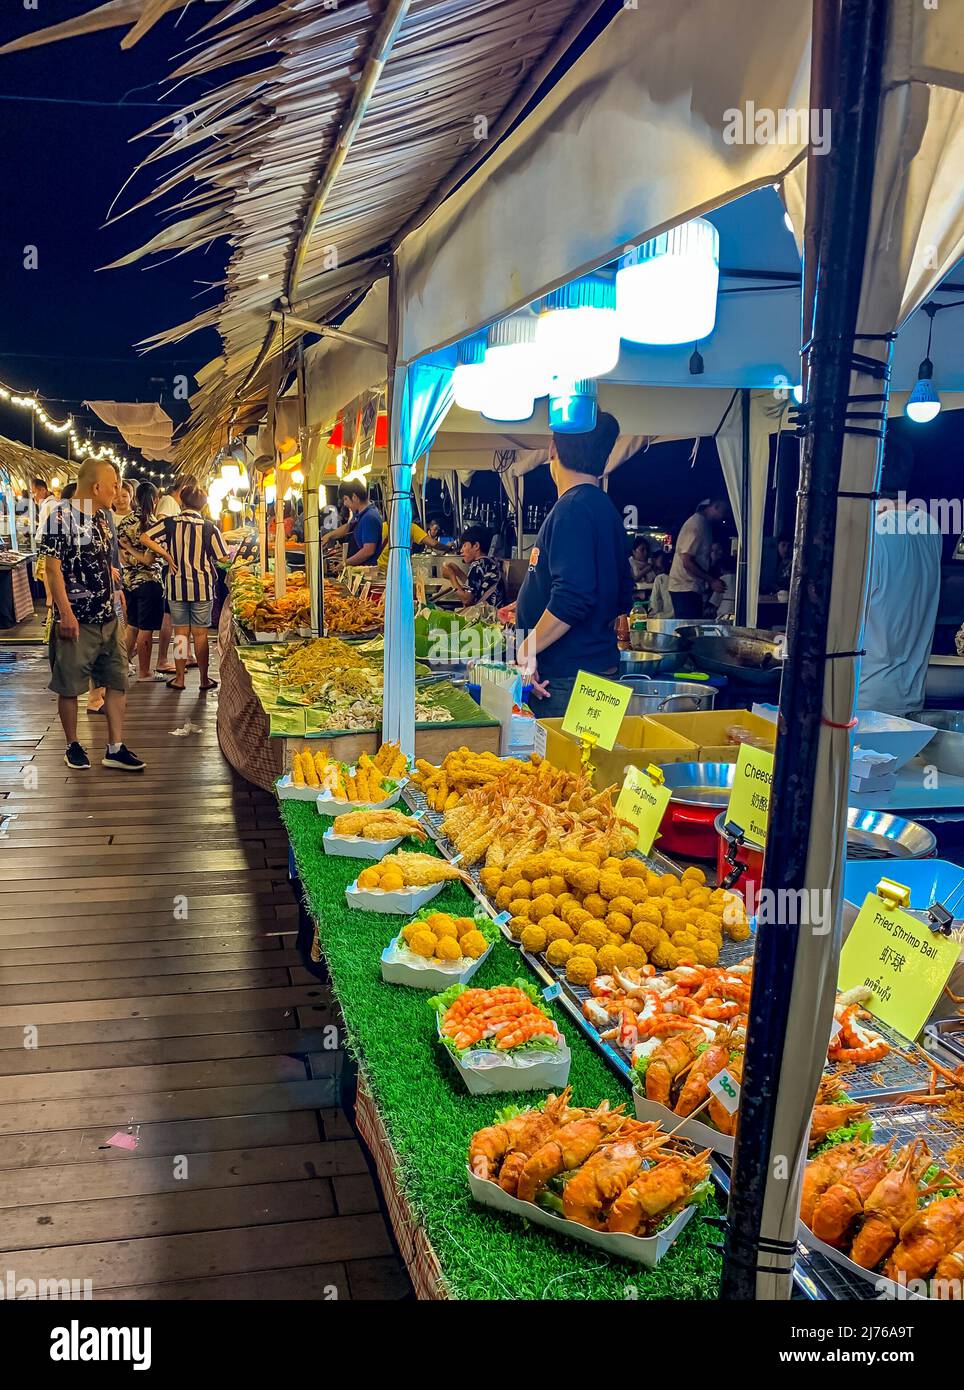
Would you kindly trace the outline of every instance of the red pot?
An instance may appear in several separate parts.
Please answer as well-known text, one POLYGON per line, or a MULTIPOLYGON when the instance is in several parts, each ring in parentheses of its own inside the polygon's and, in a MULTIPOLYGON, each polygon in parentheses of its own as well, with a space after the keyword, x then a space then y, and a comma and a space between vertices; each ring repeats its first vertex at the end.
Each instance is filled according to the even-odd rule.
POLYGON ((764 852, 762 848, 746 841, 730 856, 735 863, 729 862, 726 856, 731 844, 724 832, 727 812, 721 812, 715 818, 714 824, 716 841, 717 882, 721 885, 739 869, 739 873, 730 885, 731 891, 737 893, 746 900, 752 889, 752 900, 756 900, 763 872, 764 852))
POLYGON ((717 836, 714 824, 718 809, 711 805, 697 805, 677 802, 671 800, 664 814, 660 827, 660 837, 656 845, 661 852, 685 859, 703 859, 712 860, 717 854, 717 836))

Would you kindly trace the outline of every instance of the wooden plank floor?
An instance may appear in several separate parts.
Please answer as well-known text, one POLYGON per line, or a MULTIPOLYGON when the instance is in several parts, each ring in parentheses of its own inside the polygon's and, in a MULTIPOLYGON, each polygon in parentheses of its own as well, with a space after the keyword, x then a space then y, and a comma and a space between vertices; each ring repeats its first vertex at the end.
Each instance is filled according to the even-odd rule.
POLYGON ((138 684, 130 691, 124 740, 149 763, 143 775, 114 773, 99 766, 106 734, 103 718, 81 711, 79 735, 94 764, 87 773, 68 770, 43 648, 0 646, 0 1268, 22 1278, 91 1278, 97 1299, 191 1299, 400 1298, 411 1290, 392 1247, 364 1155, 338 1102, 338 1019, 326 989, 302 968, 296 947, 297 911, 287 879, 287 844, 272 799, 235 776, 218 750, 215 695, 179 695, 160 684, 138 684), (140 1145, 133 1153, 103 1144, 134 1121, 140 1145), (174 736, 188 718, 201 732, 174 736))

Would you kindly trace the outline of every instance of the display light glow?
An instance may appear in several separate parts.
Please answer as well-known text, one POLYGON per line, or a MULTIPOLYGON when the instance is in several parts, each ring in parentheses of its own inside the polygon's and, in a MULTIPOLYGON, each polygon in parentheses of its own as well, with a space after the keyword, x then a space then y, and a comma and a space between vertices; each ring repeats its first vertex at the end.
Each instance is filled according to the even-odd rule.
POLYGON ((929 374, 919 377, 906 403, 905 412, 908 418, 915 423, 926 423, 934 419, 941 411, 942 403, 929 374))
POLYGON ((459 344, 457 362, 453 374, 453 391, 455 404, 462 409, 474 412, 483 412, 489 398, 487 394, 489 378, 485 367, 486 345, 486 335, 480 333, 459 344))
POLYGON ((703 340, 712 333, 716 319, 719 276, 719 239, 717 229, 705 219, 697 218, 634 249, 621 258, 616 276, 616 308, 620 334, 629 341, 658 345, 669 345, 703 340))
POLYGON ((544 361, 548 363, 556 376, 573 381, 604 375, 615 367, 619 359, 620 337, 614 282, 600 275, 588 275, 572 282, 546 296, 536 324, 535 341, 544 361))
POLYGON ((531 313, 521 312, 490 326, 488 333, 484 364, 488 381, 482 413, 488 418, 499 421, 520 421, 529 418, 533 411, 536 397, 547 393, 550 374, 536 340, 536 319, 531 313))

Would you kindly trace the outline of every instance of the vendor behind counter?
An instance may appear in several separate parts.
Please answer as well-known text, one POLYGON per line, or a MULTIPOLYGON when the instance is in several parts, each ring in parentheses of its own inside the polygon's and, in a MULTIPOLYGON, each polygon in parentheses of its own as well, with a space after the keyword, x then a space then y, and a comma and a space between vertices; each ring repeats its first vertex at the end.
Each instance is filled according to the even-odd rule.
POLYGON ((576 434, 553 434, 549 455, 550 470, 559 498, 540 528, 516 606, 521 663, 537 681, 529 703, 538 718, 564 715, 578 671, 618 678, 619 656, 615 628, 616 617, 632 608, 634 591, 627 541, 620 514, 600 483, 620 429, 613 415, 601 411, 592 431, 576 434))

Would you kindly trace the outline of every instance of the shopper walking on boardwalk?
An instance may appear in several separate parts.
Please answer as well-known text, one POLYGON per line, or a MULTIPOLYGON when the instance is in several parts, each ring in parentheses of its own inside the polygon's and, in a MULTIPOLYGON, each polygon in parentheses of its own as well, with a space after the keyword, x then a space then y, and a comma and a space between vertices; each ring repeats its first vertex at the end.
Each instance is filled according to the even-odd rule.
POLYGON ((128 625, 128 655, 138 660, 138 680, 153 680, 150 667, 154 632, 160 631, 164 616, 163 560, 140 544, 140 536, 156 523, 157 489, 149 482, 143 481, 136 488, 135 505, 118 525, 118 536, 123 564, 123 576, 128 625))
POLYGON ((127 655, 120 634, 120 625, 115 606, 110 532, 106 516, 115 496, 117 477, 112 464, 87 459, 81 466, 73 498, 58 503, 49 511, 39 549, 45 560, 45 572, 55 608, 50 637, 51 688, 58 696, 58 712, 67 742, 65 762, 77 771, 91 767, 88 755, 77 739, 78 696, 88 688, 88 681, 104 687, 108 741, 101 765, 119 770, 140 771, 146 765, 123 744, 123 724, 126 705, 127 655))
POLYGON ((173 690, 184 690, 189 638, 193 638, 202 691, 210 690, 218 684, 209 677, 209 630, 216 577, 215 564, 228 558, 228 548, 215 522, 200 515, 207 502, 205 493, 195 485, 181 488, 182 509, 178 516, 163 518, 141 534, 139 542, 168 563, 167 596, 175 637, 175 677, 166 684, 173 690))

